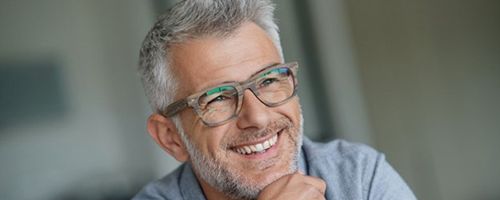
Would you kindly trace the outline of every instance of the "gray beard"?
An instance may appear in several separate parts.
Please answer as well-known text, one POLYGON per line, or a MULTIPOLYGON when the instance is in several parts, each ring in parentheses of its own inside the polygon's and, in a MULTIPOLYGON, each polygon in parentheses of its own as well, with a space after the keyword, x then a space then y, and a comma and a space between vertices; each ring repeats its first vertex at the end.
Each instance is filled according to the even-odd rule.
POLYGON ((190 160, 194 170, 198 176, 206 182, 212 187, 226 195, 231 199, 237 199, 248 200, 257 199, 260 192, 264 187, 285 175, 296 172, 298 168, 298 163, 299 151, 302 145, 303 123, 302 114, 300 120, 300 129, 295 129, 290 121, 291 126, 289 131, 283 131, 283 134, 288 133, 295 147, 290 164, 286 173, 278 175, 272 178, 270 182, 262 185, 258 185, 250 180, 225 164, 216 158, 211 158, 204 155, 187 137, 180 126, 177 127, 190 156, 190 160), (298 133, 295 141, 291 134, 296 134, 298 133))

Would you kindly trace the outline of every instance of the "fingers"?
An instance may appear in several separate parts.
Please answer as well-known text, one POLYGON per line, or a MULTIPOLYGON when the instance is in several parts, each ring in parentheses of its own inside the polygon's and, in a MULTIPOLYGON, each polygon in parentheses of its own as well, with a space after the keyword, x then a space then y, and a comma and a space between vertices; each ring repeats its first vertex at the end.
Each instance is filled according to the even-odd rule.
POLYGON ((320 193, 324 194, 326 190, 326 183, 321 179, 316 177, 304 175, 305 174, 298 173, 295 175, 300 176, 300 178, 305 184, 313 186, 313 188, 318 190, 320 193))
POLYGON ((315 177, 305 175, 299 172, 297 172, 292 174, 286 175, 277 180, 266 187, 259 195, 259 199, 263 200, 266 199, 271 199, 275 200, 280 199, 320 199, 318 200, 324 199, 324 195, 326 190, 326 183, 322 179, 315 177))

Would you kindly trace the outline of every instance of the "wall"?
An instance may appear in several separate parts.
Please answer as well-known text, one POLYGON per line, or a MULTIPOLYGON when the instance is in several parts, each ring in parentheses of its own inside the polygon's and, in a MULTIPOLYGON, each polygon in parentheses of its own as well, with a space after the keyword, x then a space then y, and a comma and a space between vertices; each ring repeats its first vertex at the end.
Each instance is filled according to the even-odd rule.
POLYGON ((354 45, 357 51, 359 67, 371 123, 373 127, 375 144, 386 153, 388 158, 407 180, 415 191, 420 199, 448 199, 452 200, 479 199, 500 199, 500 160, 497 155, 500 150, 500 108, 497 104, 500 100, 500 28, 498 24, 500 17, 500 2, 485 0, 471 1, 431 0, 419 1, 399 1, 393 0, 378 2, 356 0, 347 2, 353 33, 354 45))
MULTIPOLYGON (((154 177, 155 168, 152 163, 159 162, 153 155, 153 144, 146 136, 144 123, 148 110, 135 70, 137 61, 137 50, 153 18, 149 2, 137 1, 75 1, 48 0, 44 1, 0 1, 0 60, 15 62, 50 60, 57 65, 61 75, 62 100, 65 105, 57 116, 46 116, 42 113, 28 113, 23 115, 40 115, 36 120, 27 120, 13 124, 8 124, 0 127, 0 199, 42 199, 73 198, 98 199, 115 195, 133 193, 146 181, 154 177)), ((20 93, 33 91, 16 91, 20 93)))

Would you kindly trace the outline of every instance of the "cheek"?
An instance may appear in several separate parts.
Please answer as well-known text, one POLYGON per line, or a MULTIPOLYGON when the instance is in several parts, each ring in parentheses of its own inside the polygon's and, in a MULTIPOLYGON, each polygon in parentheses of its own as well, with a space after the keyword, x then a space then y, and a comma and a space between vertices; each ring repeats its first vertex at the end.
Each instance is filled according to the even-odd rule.
POLYGON ((277 108, 279 108, 278 112, 279 112, 283 115, 291 120, 294 124, 294 125, 298 126, 300 122, 300 118, 301 110, 298 97, 296 97, 294 98, 285 104, 279 107, 277 108))
POLYGON ((205 126, 202 122, 196 124, 193 128, 193 142, 204 154, 214 158, 215 157, 220 157, 221 155, 225 155, 224 151, 221 147, 225 144, 224 142, 229 129, 230 129, 230 125, 227 124, 225 125, 214 127, 209 127, 205 126))

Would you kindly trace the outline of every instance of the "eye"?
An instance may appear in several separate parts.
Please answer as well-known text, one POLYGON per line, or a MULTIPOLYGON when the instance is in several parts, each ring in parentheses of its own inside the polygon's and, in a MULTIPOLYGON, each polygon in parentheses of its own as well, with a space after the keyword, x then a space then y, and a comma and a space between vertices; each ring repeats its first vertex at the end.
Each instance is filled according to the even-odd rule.
POLYGON ((209 101, 208 104, 217 103, 215 102, 220 102, 231 99, 231 97, 222 95, 220 95, 216 97, 209 101))
POLYGON ((276 82, 279 82, 279 79, 275 78, 268 78, 264 80, 263 80, 260 85, 261 86, 263 87, 268 86, 276 82))

